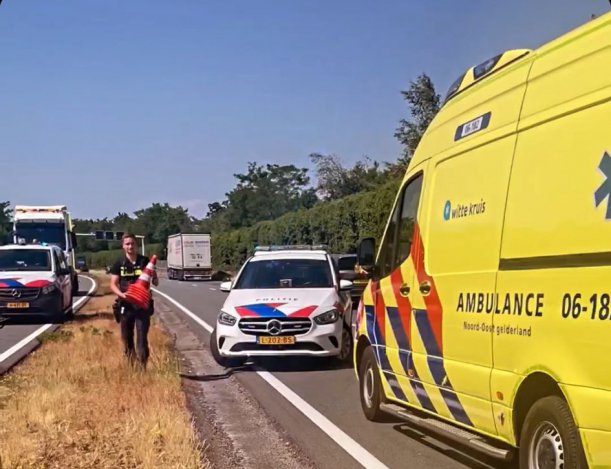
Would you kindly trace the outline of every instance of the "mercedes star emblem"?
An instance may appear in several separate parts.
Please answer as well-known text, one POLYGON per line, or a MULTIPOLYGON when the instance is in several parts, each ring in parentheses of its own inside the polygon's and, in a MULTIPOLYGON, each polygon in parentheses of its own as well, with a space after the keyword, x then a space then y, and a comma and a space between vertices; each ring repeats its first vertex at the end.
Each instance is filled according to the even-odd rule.
POLYGON ((268 330, 271 335, 277 335, 282 331, 282 327, 281 323, 277 320, 273 320, 268 323, 268 330))
POLYGON ((11 292, 11 296, 14 298, 20 298, 21 296, 21 291, 16 289, 13 289, 11 292))

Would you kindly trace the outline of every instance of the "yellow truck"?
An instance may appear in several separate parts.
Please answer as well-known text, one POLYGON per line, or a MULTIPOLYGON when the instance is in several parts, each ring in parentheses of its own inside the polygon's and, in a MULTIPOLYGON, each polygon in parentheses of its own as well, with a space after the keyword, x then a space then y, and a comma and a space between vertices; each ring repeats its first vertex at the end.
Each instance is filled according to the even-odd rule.
POLYGON ((468 70, 450 88, 444 105, 425 133, 408 168, 377 252, 372 239, 361 240, 358 263, 369 272, 370 280, 358 310, 354 356, 363 412, 372 421, 387 412, 500 459, 517 459, 521 468, 552 468, 611 467, 611 12, 535 50, 510 50, 468 70))

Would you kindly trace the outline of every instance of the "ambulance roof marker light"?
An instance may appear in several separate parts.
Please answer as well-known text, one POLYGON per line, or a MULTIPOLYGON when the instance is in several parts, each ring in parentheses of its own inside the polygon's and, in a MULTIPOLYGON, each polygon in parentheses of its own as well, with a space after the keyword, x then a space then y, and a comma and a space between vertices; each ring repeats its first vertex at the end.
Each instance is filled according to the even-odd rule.
POLYGON ((443 103, 444 105, 455 96, 462 92, 481 80, 532 52, 530 49, 516 49, 514 50, 509 50, 488 59, 469 69, 457 78, 450 86, 443 103))

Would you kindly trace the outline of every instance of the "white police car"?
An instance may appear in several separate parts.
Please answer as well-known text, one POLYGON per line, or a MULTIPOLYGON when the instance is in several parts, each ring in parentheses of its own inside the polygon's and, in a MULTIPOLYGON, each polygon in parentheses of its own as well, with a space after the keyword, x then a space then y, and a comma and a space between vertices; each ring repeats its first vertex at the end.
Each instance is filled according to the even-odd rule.
POLYGON ((349 292, 353 284, 346 280, 340 280, 330 256, 324 249, 298 246, 274 247, 258 247, 254 256, 247 260, 234 280, 221 285, 221 291, 230 292, 219 314, 211 339, 211 351, 216 361, 223 366, 239 366, 249 357, 272 356, 302 356, 335 357, 343 361, 351 358, 352 348, 351 322, 352 302, 349 292))
POLYGON ((52 319, 62 320, 72 314, 72 287, 71 272, 64 253, 59 247, 36 244, 20 244, 14 245, 0 246, 0 317, 9 318, 28 318, 42 316, 52 319))

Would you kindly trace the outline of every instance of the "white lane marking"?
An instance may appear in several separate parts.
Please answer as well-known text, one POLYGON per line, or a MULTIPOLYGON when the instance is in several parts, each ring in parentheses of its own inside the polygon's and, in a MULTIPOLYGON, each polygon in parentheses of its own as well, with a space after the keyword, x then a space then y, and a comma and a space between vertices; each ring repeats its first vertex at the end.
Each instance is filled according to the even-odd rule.
MULTIPOLYGON (((326 434, 360 464, 364 467, 370 468, 389 469, 385 465, 317 410, 309 404, 292 390, 269 372, 256 370, 256 373, 321 430, 326 434)), ((152 287, 152 290, 164 297, 210 333, 213 331, 213 328, 190 310, 168 295, 152 287)))
POLYGON ((208 288, 212 291, 216 291, 217 289, 212 287, 208 288))
POLYGON ((195 284, 191 284, 192 287, 196 287, 199 285, 195 284))
MULTIPOLYGON (((3 362, 40 335, 53 326, 53 324, 51 323, 42 326, 8 349, 0 355, 0 363, 3 362)), ((97 287, 97 283, 92 278, 88 277, 83 277, 89 279, 92 283, 92 287, 88 292, 86 296, 80 298, 72 304, 74 309, 78 310, 83 303, 84 303, 97 287)))

